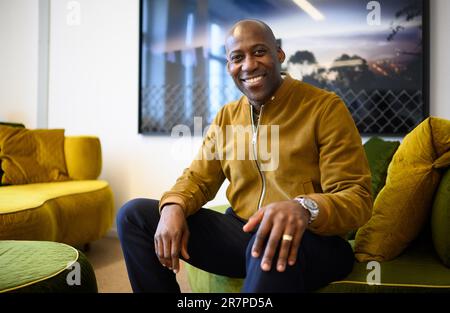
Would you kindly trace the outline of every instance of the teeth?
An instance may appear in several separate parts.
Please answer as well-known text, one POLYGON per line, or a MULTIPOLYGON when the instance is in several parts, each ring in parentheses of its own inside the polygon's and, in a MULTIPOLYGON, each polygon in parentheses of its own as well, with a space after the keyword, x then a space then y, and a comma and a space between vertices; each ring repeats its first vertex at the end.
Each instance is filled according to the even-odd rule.
POLYGON ((251 78, 249 79, 244 80, 249 83, 253 83, 257 82, 262 79, 262 76, 258 76, 256 77, 251 78))

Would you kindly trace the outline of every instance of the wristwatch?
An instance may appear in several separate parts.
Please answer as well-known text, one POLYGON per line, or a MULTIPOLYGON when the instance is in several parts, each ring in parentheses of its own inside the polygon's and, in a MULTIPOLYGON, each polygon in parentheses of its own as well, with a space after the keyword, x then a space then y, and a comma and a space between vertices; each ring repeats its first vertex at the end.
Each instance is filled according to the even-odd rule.
POLYGON ((313 200, 309 198, 303 197, 298 197, 293 199, 296 201, 307 210, 310 212, 310 217, 308 223, 309 224, 316 219, 319 213, 319 208, 316 202, 313 200))

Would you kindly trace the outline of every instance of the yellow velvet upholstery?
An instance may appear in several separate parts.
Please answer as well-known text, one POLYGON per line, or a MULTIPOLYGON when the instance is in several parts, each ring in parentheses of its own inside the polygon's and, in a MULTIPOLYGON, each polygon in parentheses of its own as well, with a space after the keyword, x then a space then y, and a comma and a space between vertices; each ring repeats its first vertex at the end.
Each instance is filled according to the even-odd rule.
POLYGON ((71 178, 77 180, 92 179, 96 179, 100 174, 102 166, 102 158, 100 141, 98 137, 80 136, 67 136, 64 143, 65 151, 65 156, 68 172, 71 178), (90 162, 85 162, 86 158, 88 158, 90 162))
POLYGON ((72 180, 61 182, 53 182, 6 186, 0 187, 0 240, 37 240, 56 241, 74 245, 81 245, 101 238, 111 226, 114 218, 114 208, 112 191, 107 181, 95 180, 101 172, 101 148, 99 138, 91 137, 65 137, 65 154, 68 171, 72 180), (82 169, 83 165, 88 169, 82 169))
POLYGON ((60 181, 64 181, 69 179, 66 168, 64 154, 64 129, 38 129, 34 130, 5 126, 0 125, 0 156, 2 169, 4 173, 2 177, 2 184, 21 184, 45 182, 60 181))
POLYGON ((42 205, 49 199, 53 199, 69 195, 95 191, 101 189, 108 187, 107 182, 99 180, 87 180, 85 181, 73 181, 61 182, 53 184, 42 183, 36 184, 30 184, 15 186, 5 186, 0 189, 0 211, 2 214, 9 213, 13 213, 29 209, 36 208, 42 205))
POLYGON ((9 186, 0 188, 0 239, 35 240, 57 241, 69 244, 82 244, 98 239, 110 228, 113 218, 113 201, 112 192, 107 182, 98 180, 90 181, 76 181, 9 186))
POLYGON ((440 169, 450 165, 450 120, 431 117, 424 121, 405 137, 390 163, 385 186, 380 192, 375 200, 371 219, 362 227, 358 230, 355 240, 355 255, 358 261, 362 262, 371 260, 384 261, 391 260, 400 254, 417 236, 429 217, 431 210, 433 196, 439 182, 441 173, 440 169))

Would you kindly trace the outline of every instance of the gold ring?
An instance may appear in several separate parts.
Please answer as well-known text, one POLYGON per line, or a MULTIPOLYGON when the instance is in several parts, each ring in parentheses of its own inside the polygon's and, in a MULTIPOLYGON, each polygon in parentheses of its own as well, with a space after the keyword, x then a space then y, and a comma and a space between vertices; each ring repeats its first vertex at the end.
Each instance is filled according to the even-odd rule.
POLYGON ((282 240, 291 241, 293 240, 293 237, 291 235, 285 234, 282 236, 282 240))

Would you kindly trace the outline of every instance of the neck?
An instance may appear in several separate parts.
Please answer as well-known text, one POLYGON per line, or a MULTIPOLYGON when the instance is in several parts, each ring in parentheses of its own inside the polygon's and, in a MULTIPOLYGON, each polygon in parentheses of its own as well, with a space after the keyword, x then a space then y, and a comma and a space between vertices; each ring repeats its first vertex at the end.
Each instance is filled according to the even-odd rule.
POLYGON ((251 103, 252 107, 255 111, 259 113, 263 104, 264 103, 259 103, 251 102, 250 105, 251 103))

